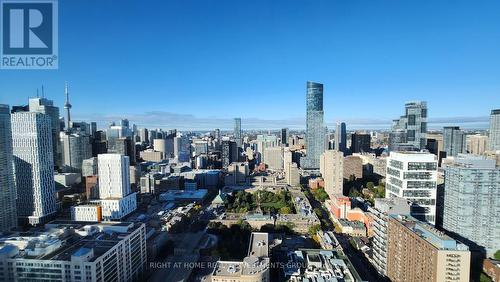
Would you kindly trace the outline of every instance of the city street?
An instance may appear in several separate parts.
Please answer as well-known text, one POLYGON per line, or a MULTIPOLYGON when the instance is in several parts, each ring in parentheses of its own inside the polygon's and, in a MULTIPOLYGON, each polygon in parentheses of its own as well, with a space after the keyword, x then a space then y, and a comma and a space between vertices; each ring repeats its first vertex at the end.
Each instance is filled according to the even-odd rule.
POLYGON ((168 257, 161 263, 157 264, 161 267, 154 269, 154 275, 148 280, 153 282, 172 281, 185 281, 189 278, 192 268, 190 264, 198 261, 199 255, 197 249, 201 239, 206 234, 205 231, 195 233, 183 234, 181 241, 176 241, 177 244, 175 248, 179 250, 179 253, 168 257))
MULTIPOLYGON (((318 201, 313 197, 312 198, 312 193, 306 193, 306 196, 311 195, 308 198, 311 204, 314 209, 320 209, 322 214, 321 220, 322 222, 322 231, 333 231, 343 250, 345 254, 349 259, 361 278, 367 281, 380 281, 381 278, 379 278, 377 273, 373 266, 367 260, 362 253, 352 248, 349 242, 349 236, 344 234, 336 233, 334 229, 334 225, 330 218, 330 216, 327 211, 323 204, 318 201)), ((305 187, 304 189, 310 189, 305 187)))

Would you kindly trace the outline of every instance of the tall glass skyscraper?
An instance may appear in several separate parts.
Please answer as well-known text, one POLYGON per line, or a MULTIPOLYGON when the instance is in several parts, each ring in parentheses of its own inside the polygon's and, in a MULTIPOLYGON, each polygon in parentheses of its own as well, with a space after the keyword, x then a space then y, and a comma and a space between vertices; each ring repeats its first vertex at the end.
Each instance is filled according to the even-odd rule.
POLYGON ((399 119, 393 120, 392 130, 390 136, 390 150, 396 151, 417 150, 425 149, 426 145, 427 123, 427 103, 422 101, 412 101, 405 104, 405 115, 401 116, 399 119))
POLYGON ((343 152, 345 155, 346 151, 347 134, 346 131, 346 124, 343 122, 337 122, 336 126, 335 139, 335 150, 343 152))
POLYGON ((490 121, 489 140, 489 149, 493 151, 500 150, 500 109, 496 109, 491 111, 490 121))
POLYGON ((281 131, 281 142, 283 146, 288 146, 289 130, 288 128, 282 128, 281 131))
POLYGON ((8 231, 17 226, 16 203, 16 189, 14 180, 13 163, 13 154, 12 139, 11 122, 10 109, 8 105, 0 104, 0 231, 8 231))
POLYGON ((320 157, 325 149, 325 136, 326 132, 323 121, 324 120, 323 101, 323 84, 307 81, 306 106, 306 137, 307 153, 303 167, 307 169, 318 169, 320 166, 320 157))
POLYGON ((242 139, 241 122, 241 118, 234 118, 234 135, 235 141, 238 147, 242 148, 242 139))

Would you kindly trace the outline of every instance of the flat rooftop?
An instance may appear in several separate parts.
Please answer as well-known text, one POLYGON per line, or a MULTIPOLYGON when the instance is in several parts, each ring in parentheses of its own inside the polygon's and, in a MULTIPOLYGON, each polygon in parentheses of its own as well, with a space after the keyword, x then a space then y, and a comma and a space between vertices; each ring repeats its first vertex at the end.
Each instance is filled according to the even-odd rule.
POLYGON ((243 262, 235 262, 223 261, 219 261, 216 266, 212 275, 217 276, 231 276, 229 277, 241 276, 242 272, 243 264, 243 262))
POLYGON ((264 257, 268 257, 269 255, 269 238, 268 233, 257 232, 253 232, 251 235, 249 248, 248 252, 248 256, 264 257))
POLYGON ((218 261, 212 275, 217 276, 238 277, 242 275, 248 276, 249 275, 257 275, 268 269, 270 261, 269 256, 269 237, 268 233, 258 232, 253 232, 251 235, 248 252, 248 256, 243 259, 243 261, 218 261))
POLYGON ((56 220, 46 224, 46 231, 40 232, 21 233, 11 234, 7 236, 0 237, 0 251, 4 248, 11 248, 15 245, 19 250, 12 258, 36 259, 41 260, 49 260, 70 261, 73 256, 80 256, 89 250, 93 250, 93 257, 88 261, 92 261, 105 253, 112 248, 127 236, 140 228, 142 224, 138 223, 124 222, 104 222, 100 223, 80 221, 74 221, 56 220))
POLYGON ((429 224, 418 220, 410 216, 395 215, 391 214, 390 216, 419 236, 434 246, 438 249, 447 250, 468 250, 468 247, 455 240, 443 232, 438 230, 429 224))

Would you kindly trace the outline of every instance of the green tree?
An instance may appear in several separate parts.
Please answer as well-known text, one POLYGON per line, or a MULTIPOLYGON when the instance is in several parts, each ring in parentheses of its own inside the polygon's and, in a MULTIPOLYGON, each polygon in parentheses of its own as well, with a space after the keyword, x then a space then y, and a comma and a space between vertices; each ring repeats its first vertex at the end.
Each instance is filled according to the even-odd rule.
POLYGON ((492 282, 492 279, 487 275, 483 272, 480 275, 480 282, 492 282))
POLYGON ((290 207, 286 206, 285 207, 281 207, 279 210, 279 213, 282 214, 290 214, 292 212, 290 207))
POLYGON ((329 198, 328 194, 327 194, 323 188, 319 188, 313 191, 313 195, 316 200, 320 202, 323 202, 329 198))
POLYGON ((321 230, 321 226, 318 224, 314 225, 313 225, 308 228, 308 234, 311 236, 316 235, 317 232, 321 230))
POLYGON ((494 255, 495 260, 500 260, 500 250, 497 250, 494 255))
POLYGON ((349 191, 349 197, 358 197, 362 196, 362 195, 356 188, 352 187, 349 191))
POLYGON ((374 189, 374 183, 372 182, 367 182, 366 187, 367 188, 371 190, 374 189))
POLYGON ((340 227, 337 223, 334 222, 334 229, 336 233, 342 233, 342 231, 340 227))

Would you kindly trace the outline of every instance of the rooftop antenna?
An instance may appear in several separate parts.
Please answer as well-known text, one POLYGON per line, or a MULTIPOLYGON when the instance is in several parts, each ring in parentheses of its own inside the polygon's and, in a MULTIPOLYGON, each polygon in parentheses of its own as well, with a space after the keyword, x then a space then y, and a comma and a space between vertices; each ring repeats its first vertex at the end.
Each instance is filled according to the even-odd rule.
POLYGON ((36 97, 39 98, 39 90, 37 87, 36 92, 36 97))
POLYGON ((42 83, 42 89, 41 87, 42 91, 42 98, 46 98, 44 96, 44 87, 42 83))

